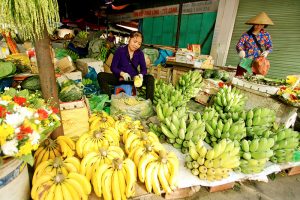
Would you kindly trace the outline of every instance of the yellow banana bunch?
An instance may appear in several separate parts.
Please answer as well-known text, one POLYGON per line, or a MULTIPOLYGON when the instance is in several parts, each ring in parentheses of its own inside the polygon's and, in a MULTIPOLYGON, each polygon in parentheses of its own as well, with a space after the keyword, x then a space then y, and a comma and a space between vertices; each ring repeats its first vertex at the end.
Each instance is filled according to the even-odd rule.
POLYGON ((137 177, 136 173, 136 169, 135 165, 132 160, 128 159, 123 160, 118 158, 113 160, 113 162, 109 164, 105 163, 98 167, 94 167, 93 171, 93 175, 91 180, 95 193, 98 197, 102 197, 105 199, 103 200, 112 199, 116 200, 121 199, 126 199, 133 196, 135 193, 135 185, 137 177))
POLYGON ((90 130, 97 130, 101 128, 103 128, 114 127, 115 123, 115 120, 113 118, 103 111, 99 112, 92 114, 90 118, 89 117, 90 130))
POLYGON ((103 129, 102 128, 98 130, 90 131, 80 136, 76 143, 76 149, 77 155, 81 158, 87 155, 88 153, 93 152, 97 152, 100 147, 107 146, 119 146, 119 139, 120 137, 117 131, 113 128, 109 128, 103 129))
POLYGON ((52 138, 48 138, 44 140, 34 154, 34 167, 36 168, 41 162, 46 161, 49 159, 53 159, 56 157, 62 156, 60 145, 55 142, 57 141, 50 139, 52 138))
POLYGON ((98 152, 91 152, 89 153, 82 159, 81 164, 81 169, 80 173, 86 176, 88 180, 91 180, 92 175, 93 177, 93 172, 94 168, 98 168, 105 163, 107 164, 111 164, 113 160, 118 158, 122 159, 124 158, 124 154, 123 150, 119 147, 115 146, 110 146, 108 147, 103 147, 99 148, 98 152))
POLYGON ((69 157, 65 159, 64 159, 61 157, 55 157, 57 158, 47 160, 41 163, 37 167, 34 172, 33 178, 32 179, 32 183, 35 184, 35 183, 42 175, 47 174, 55 175, 59 173, 62 173, 63 175, 67 175, 71 172, 74 172, 79 173, 80 171, 80 162, 78 158, 74 157, 69 157))
POLYGON ((146 188, 148 192, 153 192, 158 195, 162 194, 161 193, 161 186, 166 193, 170 193, 176 188, 179 163, 177 156, 172 152, 167 153, 165 150, 161 150, 158 157, 156 157, 150 154, 142 156, 141 160, 138 166, 138 174, 140 181, 145 183, 146 188))
POLYGON ((61 173, 55 174, 45 174, 40 177, 32 186, 31 192, 31 196, 33 200, 57 200, 55 199, 75 200, 88 199, 88 197, 91 192, 91 185, 87 179, 82 175, 75 172, 72 172, 67 175, 61 173))
POLYGON ((148 133, 141 131, 132 131, 123 135, 123 142, 125 145, 125 151, 128 155, 132 150, 133 148, 137 146, 142 145, 149 142, 152 143, 159 143, 159 139, 155 133, 149 132, 148 133))
POLYGON ((74 156, 75 152, 75 148, 76 146, 74 142, 70 137, 64 136, 60 136, 56 138, 56 141, 60 146, 62 154, 63 152, 62 156, 65 157, 70 157, 74 156))
POLYGON ((211 149, 207 149, 204 145, 203 141, 201 139, 196 145, 192 142, 189 143, 189 153, 186 157, 186 167, 190 169, 193 175, 197 176, 201 179, 207 180, 209 181, 220 180, 228 177, 233 168, 238 168, 240 164, 240 147, 235 147, 233 142, 229 140, 223 139, 218 143, 211 149))
POLYGON ((116 131, 117 129, 120 135, 121 136, 127 133, 128 135, 128 132, 139 130, 143 130, 144 126, 143 128, 141 121, 137 120, 133 121, 132 120, 128 121, 129 120, 125 120, 121 121, 116 121, 115 125, 116 131))
POLYGON ((137 167, 139 163, 142 156, 146 154, 156 154, 157 157, 159 153, 162 150, 164 150, 164 147, 160 144, 162 143, 156 142, 152 143, 149 141, 145 143, 140 145, 136 145, 128 155, 128 159, 129 158, 134 161, 134 162, 137 167))

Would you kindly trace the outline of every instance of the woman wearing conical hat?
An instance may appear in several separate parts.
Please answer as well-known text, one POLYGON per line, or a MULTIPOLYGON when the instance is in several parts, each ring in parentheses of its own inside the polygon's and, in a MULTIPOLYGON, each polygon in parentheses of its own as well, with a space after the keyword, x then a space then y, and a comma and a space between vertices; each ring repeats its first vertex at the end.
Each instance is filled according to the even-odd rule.
MULTIPOLYGON (((270 34, 263 28, 265 28, 269 25, 275 25, 265 12, 261 12, 256 16, 248 20, 245 24, 252 25, 252 26, 247 32, 243 33, 238 42, 236 46, 236 49, 240 58, 247 58, 254 59, 260 56, 262 56, 267 57, 270 52, 271 54, 272 50, 272 43, 270 34)), ((243 75, 243 74, 248 71, 239 65, 238 64, 236 75, 237 76, 243 75)))

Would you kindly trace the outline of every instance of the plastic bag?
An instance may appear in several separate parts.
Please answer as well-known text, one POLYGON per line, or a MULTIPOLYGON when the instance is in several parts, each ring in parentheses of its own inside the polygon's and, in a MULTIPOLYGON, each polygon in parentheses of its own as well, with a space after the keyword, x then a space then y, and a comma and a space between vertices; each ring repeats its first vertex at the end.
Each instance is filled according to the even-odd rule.
POLYGON ((100 87, 97 78, 97 73, 93 67, 88 66, 88 73, 84 76, 83 80, 84 90, 84 94, 87 96, 89 96, 93 94, 95 95, 100 94, 100 87))
POLYGON ((128 95, 124 93, 120 93, 120 94, 111 96, 111 106, 110 111, 112 115, 121 114, 125 114, 131 117, 136 120, 145 119, 146 119, 152 116, 154 112, 153 113, 152 101, 143 99, 136 96, 128 96, 128 95))
POLYGON ((252 63, 252 70, 254 74, 260 74, 264 76, 267 74, 270 67, 270 63, 268 59, 263 56, 259 56, 261 57, 257 57, 252 63))
POLYGON ((109 100, 109 96, 106 94, 102 94, 100 95, 92 95, 91 98, 87 99, 89 100, 90 109, 92 112, 92 113, 96 112, 100 112, 100 111, 104 110, 104 109, 106 106, 106 104, 112 102, 109 100))

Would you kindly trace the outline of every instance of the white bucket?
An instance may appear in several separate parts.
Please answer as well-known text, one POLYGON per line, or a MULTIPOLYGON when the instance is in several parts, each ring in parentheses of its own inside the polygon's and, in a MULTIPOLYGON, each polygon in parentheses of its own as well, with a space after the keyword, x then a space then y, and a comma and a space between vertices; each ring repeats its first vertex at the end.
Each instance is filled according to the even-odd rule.
POLYGON ((11 159, 11 160, 3 164, 0 168, 0 199, 19 200, 28 200, 30 197, 30 187, 29 176, 27 166, 25 163, 17 159, 11 159))

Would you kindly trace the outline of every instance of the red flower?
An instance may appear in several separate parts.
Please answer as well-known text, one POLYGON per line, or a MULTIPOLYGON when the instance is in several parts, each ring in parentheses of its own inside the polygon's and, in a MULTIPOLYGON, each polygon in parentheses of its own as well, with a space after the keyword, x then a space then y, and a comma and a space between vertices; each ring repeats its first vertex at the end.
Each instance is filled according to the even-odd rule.
POLYGON ((5 117, 7 112, 6 113, 6 108, 1 106, 0 107, 0 116, 1 118, 5 117))
POLYGON ((28 133, 32 133, 33 131, 30 127, 26 127, 23 125, 20 126, 20 131, 17 135, 17 139, 20 140, 22 140, 28 133))
POLYGON ((224 83, 223 82, 219 82, 218 85, 221 89, 222 88, 224 87, 224 83))
POLYGON ((47 119, 48 118, 48 114, 46 110, 42 109, 38 109, 37 114, 38 112, 39 118, 43 120, 43 119, 47 119))
POLYGON ((51 107, 53 113, 58 114, 59 113, 59 109, 55 107, 51 107))
POLYGON ((15 103, 19 104, 21 106, 25 105, 23 104, 26 103, 26 98, 22 97, 17 97, 16 95, 13 99, 15 103))
POLYGON ((286 86, 282 86, 281 85, 280 90, 286 90, 286 86))
POLYGON ((293 100, 297 100, 297 98, 294 94, 290 94, 290 99, 293 100))

